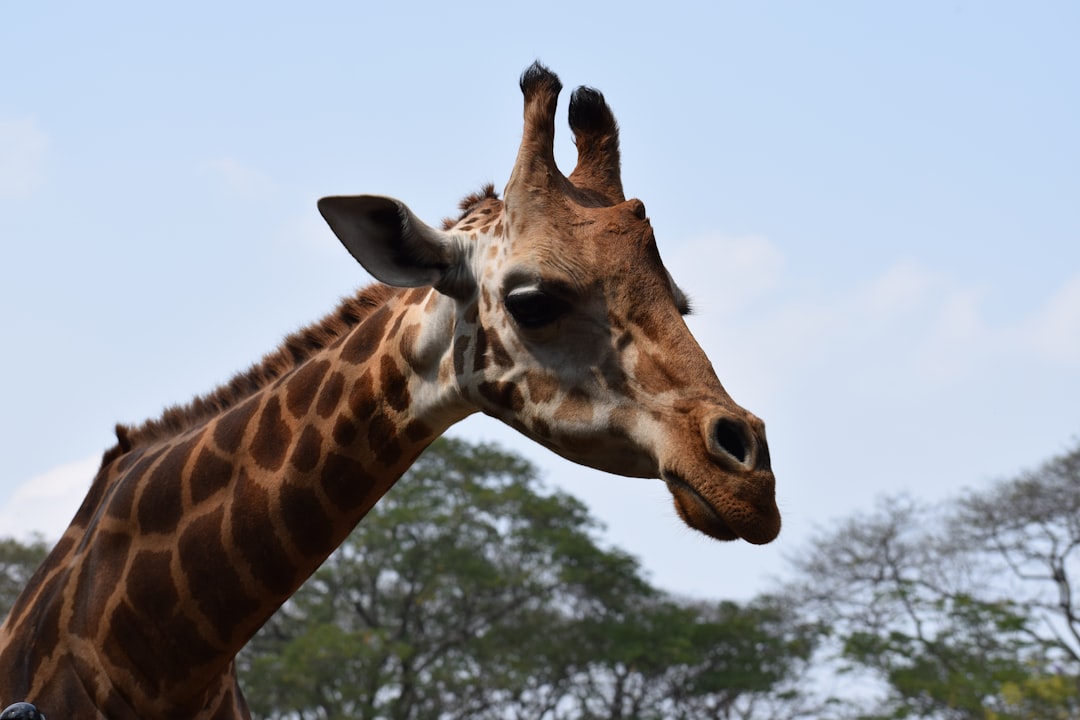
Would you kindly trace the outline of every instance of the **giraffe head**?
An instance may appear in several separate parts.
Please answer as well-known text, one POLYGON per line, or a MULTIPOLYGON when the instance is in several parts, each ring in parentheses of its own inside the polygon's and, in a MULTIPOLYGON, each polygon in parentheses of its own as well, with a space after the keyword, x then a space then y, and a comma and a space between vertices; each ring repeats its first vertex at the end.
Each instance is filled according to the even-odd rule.
POLYGON ((320 200, 320 211, 354 257, 381 282, 404 287, 431 286, 437 294, 427 305, 430 319, 420 333, 424 353, 440 347, 446 360, 439 365, 443 383, 451 385, 464 413, 479 410, 496 417, 568 459, 619 475, 662 478, 671 492, 677 512, 688 525, 715 538, 767 543, 779 533, 780 522, 763 422, 731 400, 682 318, 689 310, 686 298, 663 266, 643 203, 625 199, 621 183, 617 125, 601 93, 580 87, 572 95, 568 116, 579 156, 574 171, 565 177, 555 165, 553 146, 559 79, 536 63, 522 75, 525 124, 518 156, 501 202, 492 194, 469 201, 460 220, 441 231, 423 223, 400 201, 378 196, 331 197, 320 200))

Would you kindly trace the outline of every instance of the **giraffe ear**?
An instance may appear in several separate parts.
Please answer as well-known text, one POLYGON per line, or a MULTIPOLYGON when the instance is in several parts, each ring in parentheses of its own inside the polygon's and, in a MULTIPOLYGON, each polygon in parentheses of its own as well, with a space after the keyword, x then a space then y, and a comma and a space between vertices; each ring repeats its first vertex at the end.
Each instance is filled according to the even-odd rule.
POLYGON ((377 280, 396 287, 416 287, 430 285, 448 294, 457 296, 462 292, 459 253, 449 234, 426 225, 404 203, 389 197, 364 195, 324 197, 318 201, 319 211, 351 255, 377 280))

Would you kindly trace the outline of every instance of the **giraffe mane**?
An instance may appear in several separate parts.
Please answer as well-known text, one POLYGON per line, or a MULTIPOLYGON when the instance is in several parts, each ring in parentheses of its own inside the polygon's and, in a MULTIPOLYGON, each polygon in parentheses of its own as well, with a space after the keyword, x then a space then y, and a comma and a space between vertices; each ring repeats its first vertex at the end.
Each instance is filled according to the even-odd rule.
POLYGON ((443 220, 442 225, 442 230, 450 230, 467 217, 476 209, 487 200, 498 200, 499 198, 493 183, 487 183, 478 191, 470 194, 461 200, 459 207, 460 213, 456 218, 448 217, 443 220))
POLYGON ((137 426, 116 424, 117 445, 104 452, 102 467, 134 448, 172 437, 231 408, 297 367, 318 352, 346 334, 397 293, 399 289, 381 284, 375 284, 359 290, 354 296, 344 298, 336 309, 319 321, 286 336, 278 348, 268 353, 258 362, 207 394, 198 396, 186 404, 167 407, 159 418, 150 419, 137 426))

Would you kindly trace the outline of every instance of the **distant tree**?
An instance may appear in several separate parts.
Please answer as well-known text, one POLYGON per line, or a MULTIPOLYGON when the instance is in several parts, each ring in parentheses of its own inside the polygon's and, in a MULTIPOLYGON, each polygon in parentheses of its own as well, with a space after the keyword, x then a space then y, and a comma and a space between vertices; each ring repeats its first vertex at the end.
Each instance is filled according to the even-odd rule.
POLYGON ((823 705, 805 690, 805 676, 823 631, 821 627, 804 622, 785 598, 761 597, 748 604, 675 601, 661 596, 635 607, 625 622, 594 622, 581 636, 587 638, 594 655, 583 678, 572 687, 583 718, 614 719, 722 720, 764 718, 783 720, 820 717, 823 705))
POLYGON ((34 536, 27 542, 22 542, 12 538, 0 539, 0 621, 7 615, 19 594, 37 568, 45 558, 51 546, 39 536, 34 536))
POLYGON ((986 565, 987 571, 998 577, 1013 578, 1007 589, 1013 598, 1019 592, 1027 604, 1036 609, 1062 650, 1074 660, 1080 661, 1080 553, 1080 446, 1079 442, 1076 448, 1012 479, 999 482, 984 491, 970 491, 963 496, 953 517, 953 542, 964 547, 986 565))
POLYGON ((1080 620, 1077 616, 1077 549, 1080 545, 1080 447, 1036 470, 932 508, 905 497, 888 498, 870 515, 851 519, 808 543, 810 549, 794 562, 801 577, 787 591, 805 600, 804 609, 832 628, 839 670, 867 672, 884 683, 885 695, 878 702, 862 703, 861 718, 932 718, 996 720, 1015 718, 1070 718, 1080 716, 1080 620))
POLYGON ((966 492, 949 518, 950 542, 968 558, 968 564, 981 568, 986 596, 1024 608, 1027 634, 1042 647, 1044 662, 1055 669, 1017 682, 1007 688, 1008 707, 1019 717, 1060 718, 1080 716, 1080 475, 1080 440, 1072 449, 1016 477, 994 483, 988 489, 966 492))
POLYGON ((681 720, 753 720, 759 718, 774 720, 820 719, 833 700, 812 690, 813 658, 828 629, 806 617, 798 603, 789 598, 764 595, 744 605, 728 602, 697 606, 698 616, 692 637, 694 651, 682 672, 686 676, 673 679, 671 696, 678 701, 669 717, 681 720))

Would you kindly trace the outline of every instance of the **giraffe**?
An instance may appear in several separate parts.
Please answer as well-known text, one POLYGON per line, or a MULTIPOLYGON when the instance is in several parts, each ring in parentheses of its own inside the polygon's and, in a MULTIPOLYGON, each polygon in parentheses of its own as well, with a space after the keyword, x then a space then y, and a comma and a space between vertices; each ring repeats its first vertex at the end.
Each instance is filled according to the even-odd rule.
POLYGON ((426 224, 398 199, 367 195, 322 198, 317 208, 352 256, 379 282, 346 299, 322 321, 287 337, 277 350, 212 392, 137 426, 117 425, 116 438, 67 531, 23 591, 0 630, 0 706, 23 700, 58 718, 248 718, 233 664, 236 653, 336 547, 434 439, 467 415, 483 411, 574 462, 625 476, 662 478, 684 523, 716 539, 769 543, 781 529, 764 424, 730 398, 684 322, 689 303, 662 263, 643 203, 623 196, 617 125, 601 92, 584 86, 571 93, 568 118, 577 148, 577 164, 568 177, 559 172, 553 154, 557 99, 563 86, 555 74, 536 62, 521 75, 525 124, 517 157, 501 199, 491 186, 461 202, 461 215, 439 229, 426 224))

